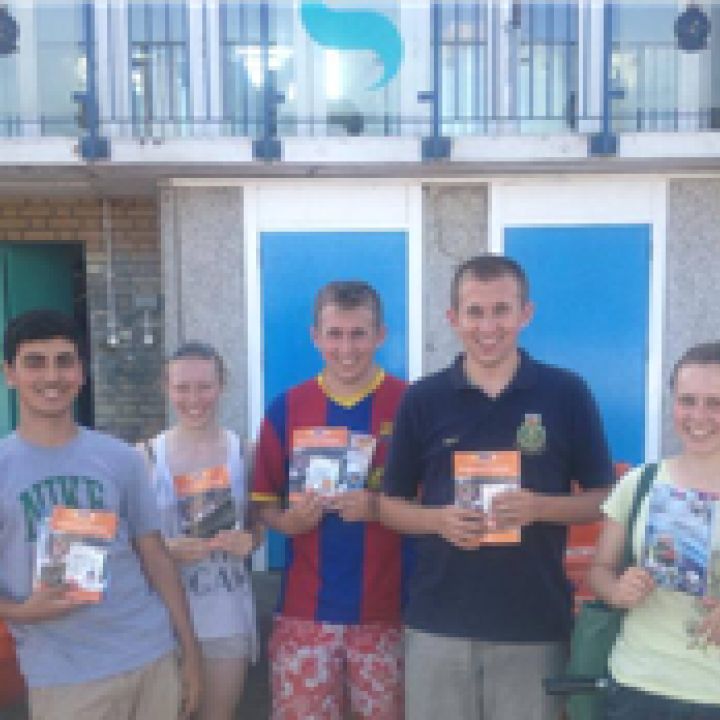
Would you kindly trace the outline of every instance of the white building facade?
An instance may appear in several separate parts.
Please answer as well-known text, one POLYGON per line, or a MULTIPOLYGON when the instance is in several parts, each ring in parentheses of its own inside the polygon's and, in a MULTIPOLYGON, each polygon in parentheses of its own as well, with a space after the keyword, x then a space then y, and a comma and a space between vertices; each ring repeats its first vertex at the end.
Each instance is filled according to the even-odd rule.
POLYGON ((446 364, 457 349, 444 320, 452 268, 473 254, 491 251, 515 255, 528 269, 538 311, 525 342, 536 355, 582 371, 599 397, 616 460, 634 462, 658 455, 671 441, 664 415, 668 369, 686 345, 718 336, 720 264, 720 3, 497 0, 458 2, 420 0, 99 2, 9 2, 0 21, 0 193, 0 253, 7 253, 5 314, 41 301, 14 291, 10 277, 41 277, 13 259, 20 248, 74 247, 81 254, 72 271, 71 306, 88 322, 93 379, 85 407, 85 419, 135 441, 166 422, 159 384, 161 355, 184 339, 199 338, 218 344, 231 368, 225 420, 251 437, 272 394, 318 367, 307 334, 309 301, 320 283, 338 277, 363 277, 378 285, 388 308, 389 340, 381 361, 411 379, 446 364))

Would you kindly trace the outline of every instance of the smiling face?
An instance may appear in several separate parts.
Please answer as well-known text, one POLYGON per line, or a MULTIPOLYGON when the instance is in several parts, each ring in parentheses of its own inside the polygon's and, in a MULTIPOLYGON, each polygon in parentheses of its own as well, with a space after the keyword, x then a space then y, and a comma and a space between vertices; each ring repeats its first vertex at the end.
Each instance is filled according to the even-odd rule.
POLYGON ((62 338, 27 341, 19 344, 12 364, 5 363, 4 370, 7 386, 17 390, 21 416, 21 423, 25 424, 36 419, 71 419, 73 414, 73 404, 79 393, 84 382, 83 366, 76 345, 69 340, 62 338))
POLYGON ((167 387, 169 399, 177 415, 179 423, 187 428, 198 429, 204 428, 216 422, 220 396, 222 389, 217 363, 214 359, 188 356, 169 361, 167 369, 167 387))
POLYGON ((477 372, 501 370, 506 367, 515 368, 519 333, 532 319, 533 309, 530 302, 522 302, 520 286, 516 278, 509 274, 486 280, 480 280, 468 273, 460 281, 458 288, 458 304, 448 311, 448 318, 466 353, 466 362, 469 370, 477 372))
POLYGON ((720 454, 720 364, 688 364, 680 367, 677 373, 674 386, 673 411, 674 426, 686 453, 696 455, 720 454))
POLYGON ((363 390, 368 387, 375 375, 375 353, 385 337, 385 328, 377 326, 373 311, 368 305, 360 305, 349 309, 343 308, 333 303, 328 303, 323 306, 319 314, 317 325, 311 328, 313 341, 324 360, 323 379, 330 392, 341 395, 350 395, 363 390))

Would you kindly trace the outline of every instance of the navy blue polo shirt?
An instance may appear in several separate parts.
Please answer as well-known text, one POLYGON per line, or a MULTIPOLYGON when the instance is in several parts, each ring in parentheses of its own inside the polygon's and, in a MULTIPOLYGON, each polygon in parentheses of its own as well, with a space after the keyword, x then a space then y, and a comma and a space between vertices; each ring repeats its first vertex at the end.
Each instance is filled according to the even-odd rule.
MULTIPOLYGON (((584 381, 574 373, 540 363, 521 350, 521 361, 512 382, 494 399, 467 381, 461 355, 451 367, 413 383, 405 394, 397 414, 384 479, 386 495, 411 499, 420 496, 423 506, 441 506, 454 503, 453 451, 521 450, 521 487, 548 494, 568 494, 574 479, 585 489, 604 487, 612 482, 612 465, 597 406, 584 381)), ((436 534, 417 538, 416 561, 405 620, 409 627, 436 634, 501 642, 541 642, 568 639, 571 625, 572 592, 562 568, 568 528, 562 524, 537 523, 524 527, 519 545, 483 546, 474 550, 460 550, 436 534)))

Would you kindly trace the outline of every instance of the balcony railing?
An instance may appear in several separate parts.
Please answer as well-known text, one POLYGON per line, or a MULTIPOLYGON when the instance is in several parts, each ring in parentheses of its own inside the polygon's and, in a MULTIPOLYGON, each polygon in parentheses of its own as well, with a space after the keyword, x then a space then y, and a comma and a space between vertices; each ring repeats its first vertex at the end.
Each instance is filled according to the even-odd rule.
MULTIPOLYGON (((189 138, 202 139, 235 137, 240 138, 258 138, 264 133, 263 116, 257 115, 253 117, 208 117, 196 118, 168 116, 138 120, 126 116, 100 119, 99 133, 110 138, 133 138, 146 141, 189 138)), ((372 137, 427 137, 431 130, 431 118, 385 114, 379 116, 367 115, 347 116, 328 114, 323 116, 285 117, 276 124, 277 138, 372 137)), ((467 116, 441 117, 442 134, 451 137, 483 137, 589 135, 600 130, 601 117, 575 117, 572 122, 565 116, 534 116, 520 115, 496 116, 467 116)), ((650 109, 613 115, 613 126, 620 133, 692 132, 707 132, 720 130, 720 107, 692 112, 650 109)), ((75 117, 70 115, 40 116, 36 118, 26 118, 18 114, 0 115, 0 139, 24 138, 81 137, 86 131, 78 127, 75 117)))
MULTIPOLYGON (((57 52, 57 78, 36 77, 37 88, 21 81, 37 65, 30 49, 24 55, 0 57, 0 138, 96 137, 159 140, 190 138, 392 137, 443 138, 713 131, 720 128, 720 35, 708 37, 705 46, 687 52, 673 28, 685 3, 675 0, 602 3, 476 0, 419 3, 402 12, 404 0, 396 5, 366 0, 369 7, 395 7, 385 18, 414 53, 407 52, 394 78, 381 88, 364 86, 364 76, 382 76, 377 54, 354 55, 315 43, 296 10, 303 3, 221 1, 213 12, 204 4, 157 2, 131 4, 132 13, 109 6, 105 14, 86 1, 59 43, 53 35, 43 40, 44 66, 50 68, 57 52), (76 109, 71 98, 88 97, 88 106, 76 109), (211 48, 209 27, 215 22, 217 47, 211 48), (223 30, 221 19, 234 19, 233 32, 223 30)), ((720 21, 720 0, 702 5, 720 21)), ((35 10, 38 28, 43 7, 40 3, 35 10)))

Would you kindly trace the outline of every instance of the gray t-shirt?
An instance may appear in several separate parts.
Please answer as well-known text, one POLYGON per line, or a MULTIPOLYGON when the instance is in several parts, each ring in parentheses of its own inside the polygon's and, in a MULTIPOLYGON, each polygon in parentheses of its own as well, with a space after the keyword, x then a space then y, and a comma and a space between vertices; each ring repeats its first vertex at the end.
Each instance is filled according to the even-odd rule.
MULTIPOLYGON (((244 560, 222 552, 213 552, 209 558, 200 562, 181 564, 180 569, 192 616, 196 634, 200 640, 238 636, 244 636, 249 640, 249 656, 254 659, 257 644, 254 600, 249 573, 246 568, 244 560)), ((168 465, 166 435, 162 433, 151 441, 154 453, 154 471, 151 478, 160 513, 161 530, 165 536, 171 538, 180 535, 177 498, 175 494, 173 479, 168 465)), ((239 438, 233 433, 227 431, 228 445, 227 466, 230 474, 231 491, 238 519, 238 527, 244 527, 247 502, 244 458, 241 452, 239 438)))
POLYGON ((147 480, 145 464, 137 452, 125 443, 98 432, 80 428, 77 437, 60 447, 50 448, 32 445, 14 433, 0 441, 0 595, 18 601, 24 600, 32 591, 38 523, 55 505, 111 511, 118 515, 118 532, 107 553, 108 585, 102 600, 97 604, 83 606, 58 619, 32 623, 9 623, 15 639, 20 666, 31 688, 85 682, 108 677, 138 668, 163 656, 174 648, 174 639, 167 610, 157 594, 150 588, 131 544, 133 539, 158 530, 157 507, 147 480))

